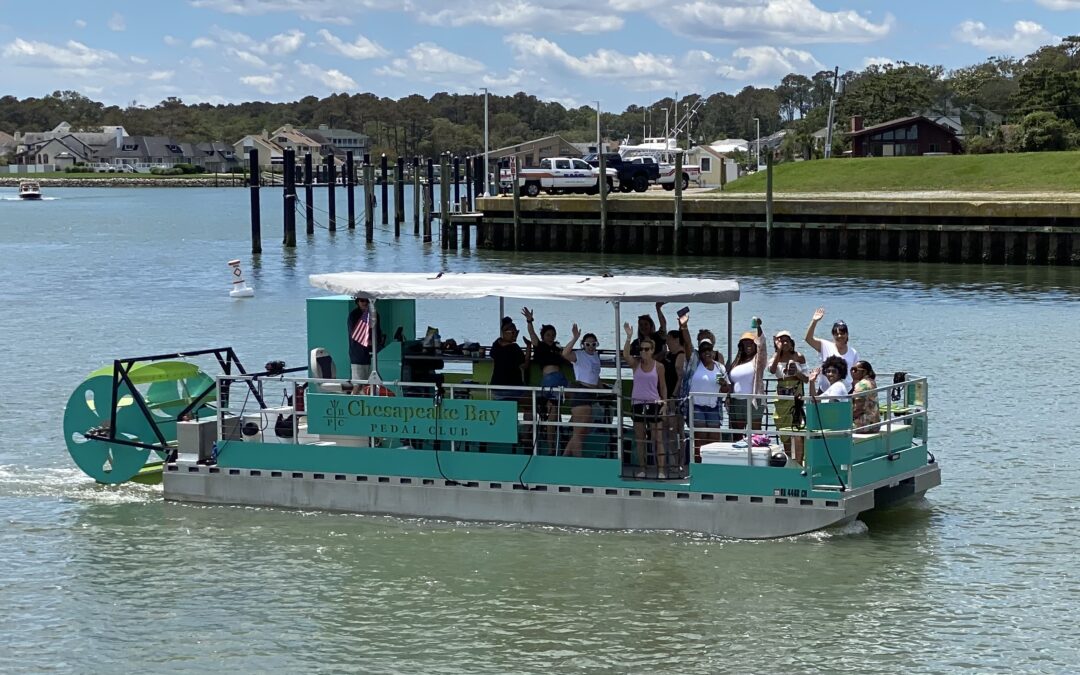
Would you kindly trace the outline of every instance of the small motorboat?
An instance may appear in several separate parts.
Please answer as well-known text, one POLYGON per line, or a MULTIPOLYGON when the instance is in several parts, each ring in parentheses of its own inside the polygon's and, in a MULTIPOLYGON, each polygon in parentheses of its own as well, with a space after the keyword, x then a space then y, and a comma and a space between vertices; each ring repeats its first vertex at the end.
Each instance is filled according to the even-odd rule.
POLYGON ((26 200, 40 200, 42 197, 39 184, 35 181, 21 181, 19 185, 19 198, 26 200))

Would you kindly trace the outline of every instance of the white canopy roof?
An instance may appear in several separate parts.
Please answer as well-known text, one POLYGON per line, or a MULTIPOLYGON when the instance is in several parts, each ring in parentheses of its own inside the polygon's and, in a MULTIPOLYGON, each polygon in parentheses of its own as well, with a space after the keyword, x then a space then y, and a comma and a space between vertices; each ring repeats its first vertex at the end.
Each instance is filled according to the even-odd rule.
POLYGON ((502 297, 520 299, 568 300, 593 300, 631 302, 678 302, 725 303, 738 301, 740 296, 739 283, 729 280, 644 276, 532 275, 481 273, 397 273, 346 272, 312 275, 308 278, 313 286, 341 294, 360 295, 376 299, 476 299, 486 297, 502 297))

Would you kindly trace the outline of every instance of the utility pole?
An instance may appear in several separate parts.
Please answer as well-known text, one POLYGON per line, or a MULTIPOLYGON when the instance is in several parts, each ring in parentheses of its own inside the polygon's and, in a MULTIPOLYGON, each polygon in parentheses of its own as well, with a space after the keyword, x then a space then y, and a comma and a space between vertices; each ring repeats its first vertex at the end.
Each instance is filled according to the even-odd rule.
POLYGON ((834 121, 835 102, 838 88, 838 67, 835 67, 834 71, 833 92, 830 101, 827 119, 827 129, 826 142, 824 150, 824 158, 829 159, 832 154, 832 140, 834 121))
POLYGON ((756 164, 755 170, 759 169, 761 165, 760 140, 760 119, 757 117, 753 118, 756 124, 756 136, 757 136, 755 148, 756 164))
POLYGON ((600 101, 596 100, 596 112, 597 116, 596 123, 596 151, 598 155, 602 152, 601 145, 601 127, 600 120, 601 116, 600 101))
POLYGON ((484 196, 490 196, 489 170, 489 93, 487 88, 483 88, 484 96, 484 192, 484 196))

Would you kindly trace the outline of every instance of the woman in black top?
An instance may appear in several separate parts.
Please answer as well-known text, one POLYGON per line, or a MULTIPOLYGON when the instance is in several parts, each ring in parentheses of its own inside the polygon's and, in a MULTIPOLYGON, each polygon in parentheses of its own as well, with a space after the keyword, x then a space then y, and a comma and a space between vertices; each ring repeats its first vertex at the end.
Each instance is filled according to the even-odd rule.
MULTIPOLYGON (((539 413, 542 420, 558 419, 559 410, 561 402, 561 388, 569 386, 569 382, 561 370, 562 366, 569 364, 562 354, 562 349, 556 342, 557 332, 553 325, 543 324, 538 337, 534 327, 534 314, 528 307, 522 307, 522 314, 526 319, 532 346, 532 359, 541 369, 541 397, 543 401, 539 406, 539 413)), ((553 428, 548 426, 546 436, 549 447, 552 443, 553 428)))
MULTIPOLYGON (((501 324, 500 337, 495 340, 490 349, 490 355, 493 361, 493 368, 490 384, 497 386, 512 386, 521 387, 524 383, 524 370, 528 364, 528 355, 516 342, 519 331, 510 317, 504 317, 501 324)), ((521 390, 498 389, 493 391, 493 399, 498 400, 519 400, 522 395, 521 390)))

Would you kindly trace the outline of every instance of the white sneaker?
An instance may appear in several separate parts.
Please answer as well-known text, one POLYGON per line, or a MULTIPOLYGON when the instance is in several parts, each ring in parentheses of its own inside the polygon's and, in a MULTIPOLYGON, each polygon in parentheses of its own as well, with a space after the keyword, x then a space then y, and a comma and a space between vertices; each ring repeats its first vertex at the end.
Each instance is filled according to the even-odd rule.
POLYGON ((659 471, 658 472, 658 479, 666 479, 667 477, 665 471, 661 470, 659 471))
POLYGON ((646 473, 644 471, 640 471, 635 474, 635 477, 639 479, 643 479, 646 477, 646 473))

